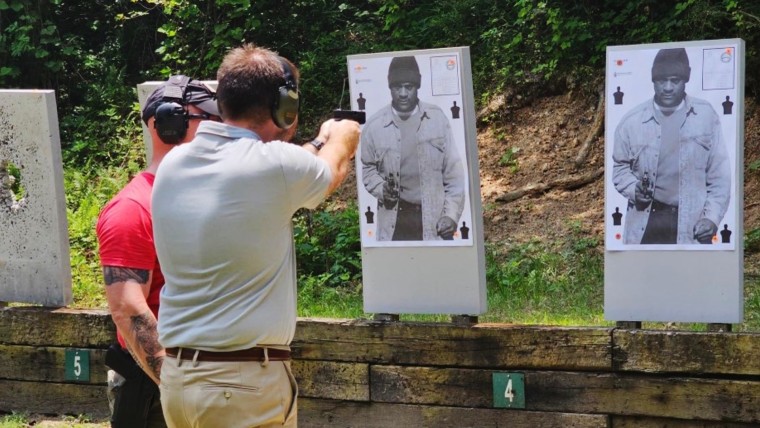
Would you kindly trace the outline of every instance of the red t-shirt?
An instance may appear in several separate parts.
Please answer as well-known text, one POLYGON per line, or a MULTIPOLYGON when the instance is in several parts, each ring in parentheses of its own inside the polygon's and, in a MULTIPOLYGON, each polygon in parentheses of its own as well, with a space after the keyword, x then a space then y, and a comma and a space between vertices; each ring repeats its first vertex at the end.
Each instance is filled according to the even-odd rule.
MULTIPOLYGON (((97 230, 101 266, 121 267, 153 271, 153 275, 147 302, 154 315, 158 315, 160 289, 164 286, 164 278, 157 257, 154 243, 151 213, 151 194, 155 177, 152 173, 143 172, 132 179, 103 209, 98 217, 97 230)), ((118 342, 125 348, 125 343, 121 334, 117 333, 118 342)))

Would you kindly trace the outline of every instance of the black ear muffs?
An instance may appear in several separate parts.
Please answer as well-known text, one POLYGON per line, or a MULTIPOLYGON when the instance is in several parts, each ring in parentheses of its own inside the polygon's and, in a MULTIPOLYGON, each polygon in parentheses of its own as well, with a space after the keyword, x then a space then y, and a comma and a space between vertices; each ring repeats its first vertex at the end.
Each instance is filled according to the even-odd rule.
POLYGON ((183 106, 175 102, 165 102, 156 109, 155 116, 155 128, 160 139, 167 144, 177 144, 184 139, 188 128, 189 122, 186 110, 183 106))
POLYGON ((279 86, 275 95, 272 110, 272 117, 275 124, 282 129, 287 129, 294 125, 297 118, 299 109, 299 96, 297 84, 293 73, 287 61, 280 57, 283 68, 283 72, 285 81, 283 85, 279 86))
POLYGON ((156 108, 154 126, 160 139, 167 144, 178 144, 185 138, 189 124, 189 113, 186 107, 186 90, 191 79, 183 75, 171 76, 165 85, 162 99, 163 103, 156 108))

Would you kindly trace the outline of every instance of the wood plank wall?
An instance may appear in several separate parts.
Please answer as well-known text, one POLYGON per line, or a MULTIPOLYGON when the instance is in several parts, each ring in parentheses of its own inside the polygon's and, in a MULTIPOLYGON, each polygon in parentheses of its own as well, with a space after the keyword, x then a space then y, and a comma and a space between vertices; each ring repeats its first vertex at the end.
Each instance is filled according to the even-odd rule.
MULTIPOLYGON (((626 427, 748 427, 760 424, 760 333, 704 333, 584 327, 575 328, 488 324, 461 326, 444 323, 383 322, 363 320, 299 319, 293 347, 293 366, 299 385, 299 423, 306 427, 626 427), (525 374, 525 410, 493 408, 492 373, 505 371, 525 374)), ((115 329, 107 312, 64 309, 0 307, 0 412, 23 412, 53 414, 87 414, 95 418, 106 418, 104 350, 115 340, 115 329), (89 349, 91 376, 85 383, 64 380, 65 348, 89 349)))

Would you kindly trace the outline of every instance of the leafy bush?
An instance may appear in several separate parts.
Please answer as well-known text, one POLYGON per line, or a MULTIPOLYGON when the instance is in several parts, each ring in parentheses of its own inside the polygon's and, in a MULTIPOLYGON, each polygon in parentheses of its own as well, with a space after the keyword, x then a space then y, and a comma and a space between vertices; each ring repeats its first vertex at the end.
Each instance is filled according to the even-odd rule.
POLYGON ((294 218, 294 234, 298 273, 298 294, 299 316, 312 317, 337 317, 357 318, 362 316, 361 269, 359 219, 357 206, 353 204, 343 209, 332 209, 328 207, 322 210, 312 211, 301 210, 294 218))
POLYGON ((356 288, 360 282, 361 276, 360 237, 358 212, 357 205, 353 204, 347 208, 338 210, 327 209, 320 211, 302 211, 294 218, 294 235, 298 269, 299 281, 311 278, 318 278, 318 283, 330 287, 356 288))

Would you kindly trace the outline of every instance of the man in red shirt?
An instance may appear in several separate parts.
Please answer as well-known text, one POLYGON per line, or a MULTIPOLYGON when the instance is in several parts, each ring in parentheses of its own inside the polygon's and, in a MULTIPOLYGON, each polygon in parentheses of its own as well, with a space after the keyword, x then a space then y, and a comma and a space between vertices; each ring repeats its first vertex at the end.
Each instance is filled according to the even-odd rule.
POLYGON ((164 282, 154 246, 151 212, 151 194, 156 171, 163 158, 173 147, 193 139, 199 122, 206 119, 221 120, 213 90, 201 82, 184 76, 173 76, 150 95, 142 112, 142 118, 149 129, 152 141, 152 158, 147 168, 131 180, 101 211, 97 225, 100 258, 104 276, 106 295, 113 320, 117 327, 117 336, 120 347, 113 346, 106 355, 106 364, 113 370, 109 370, 108 397, 112 412, 111 422, 113 427, 165 427, 157 385, 165 352, 157 340, 157 318, 160 292, 164 282))

